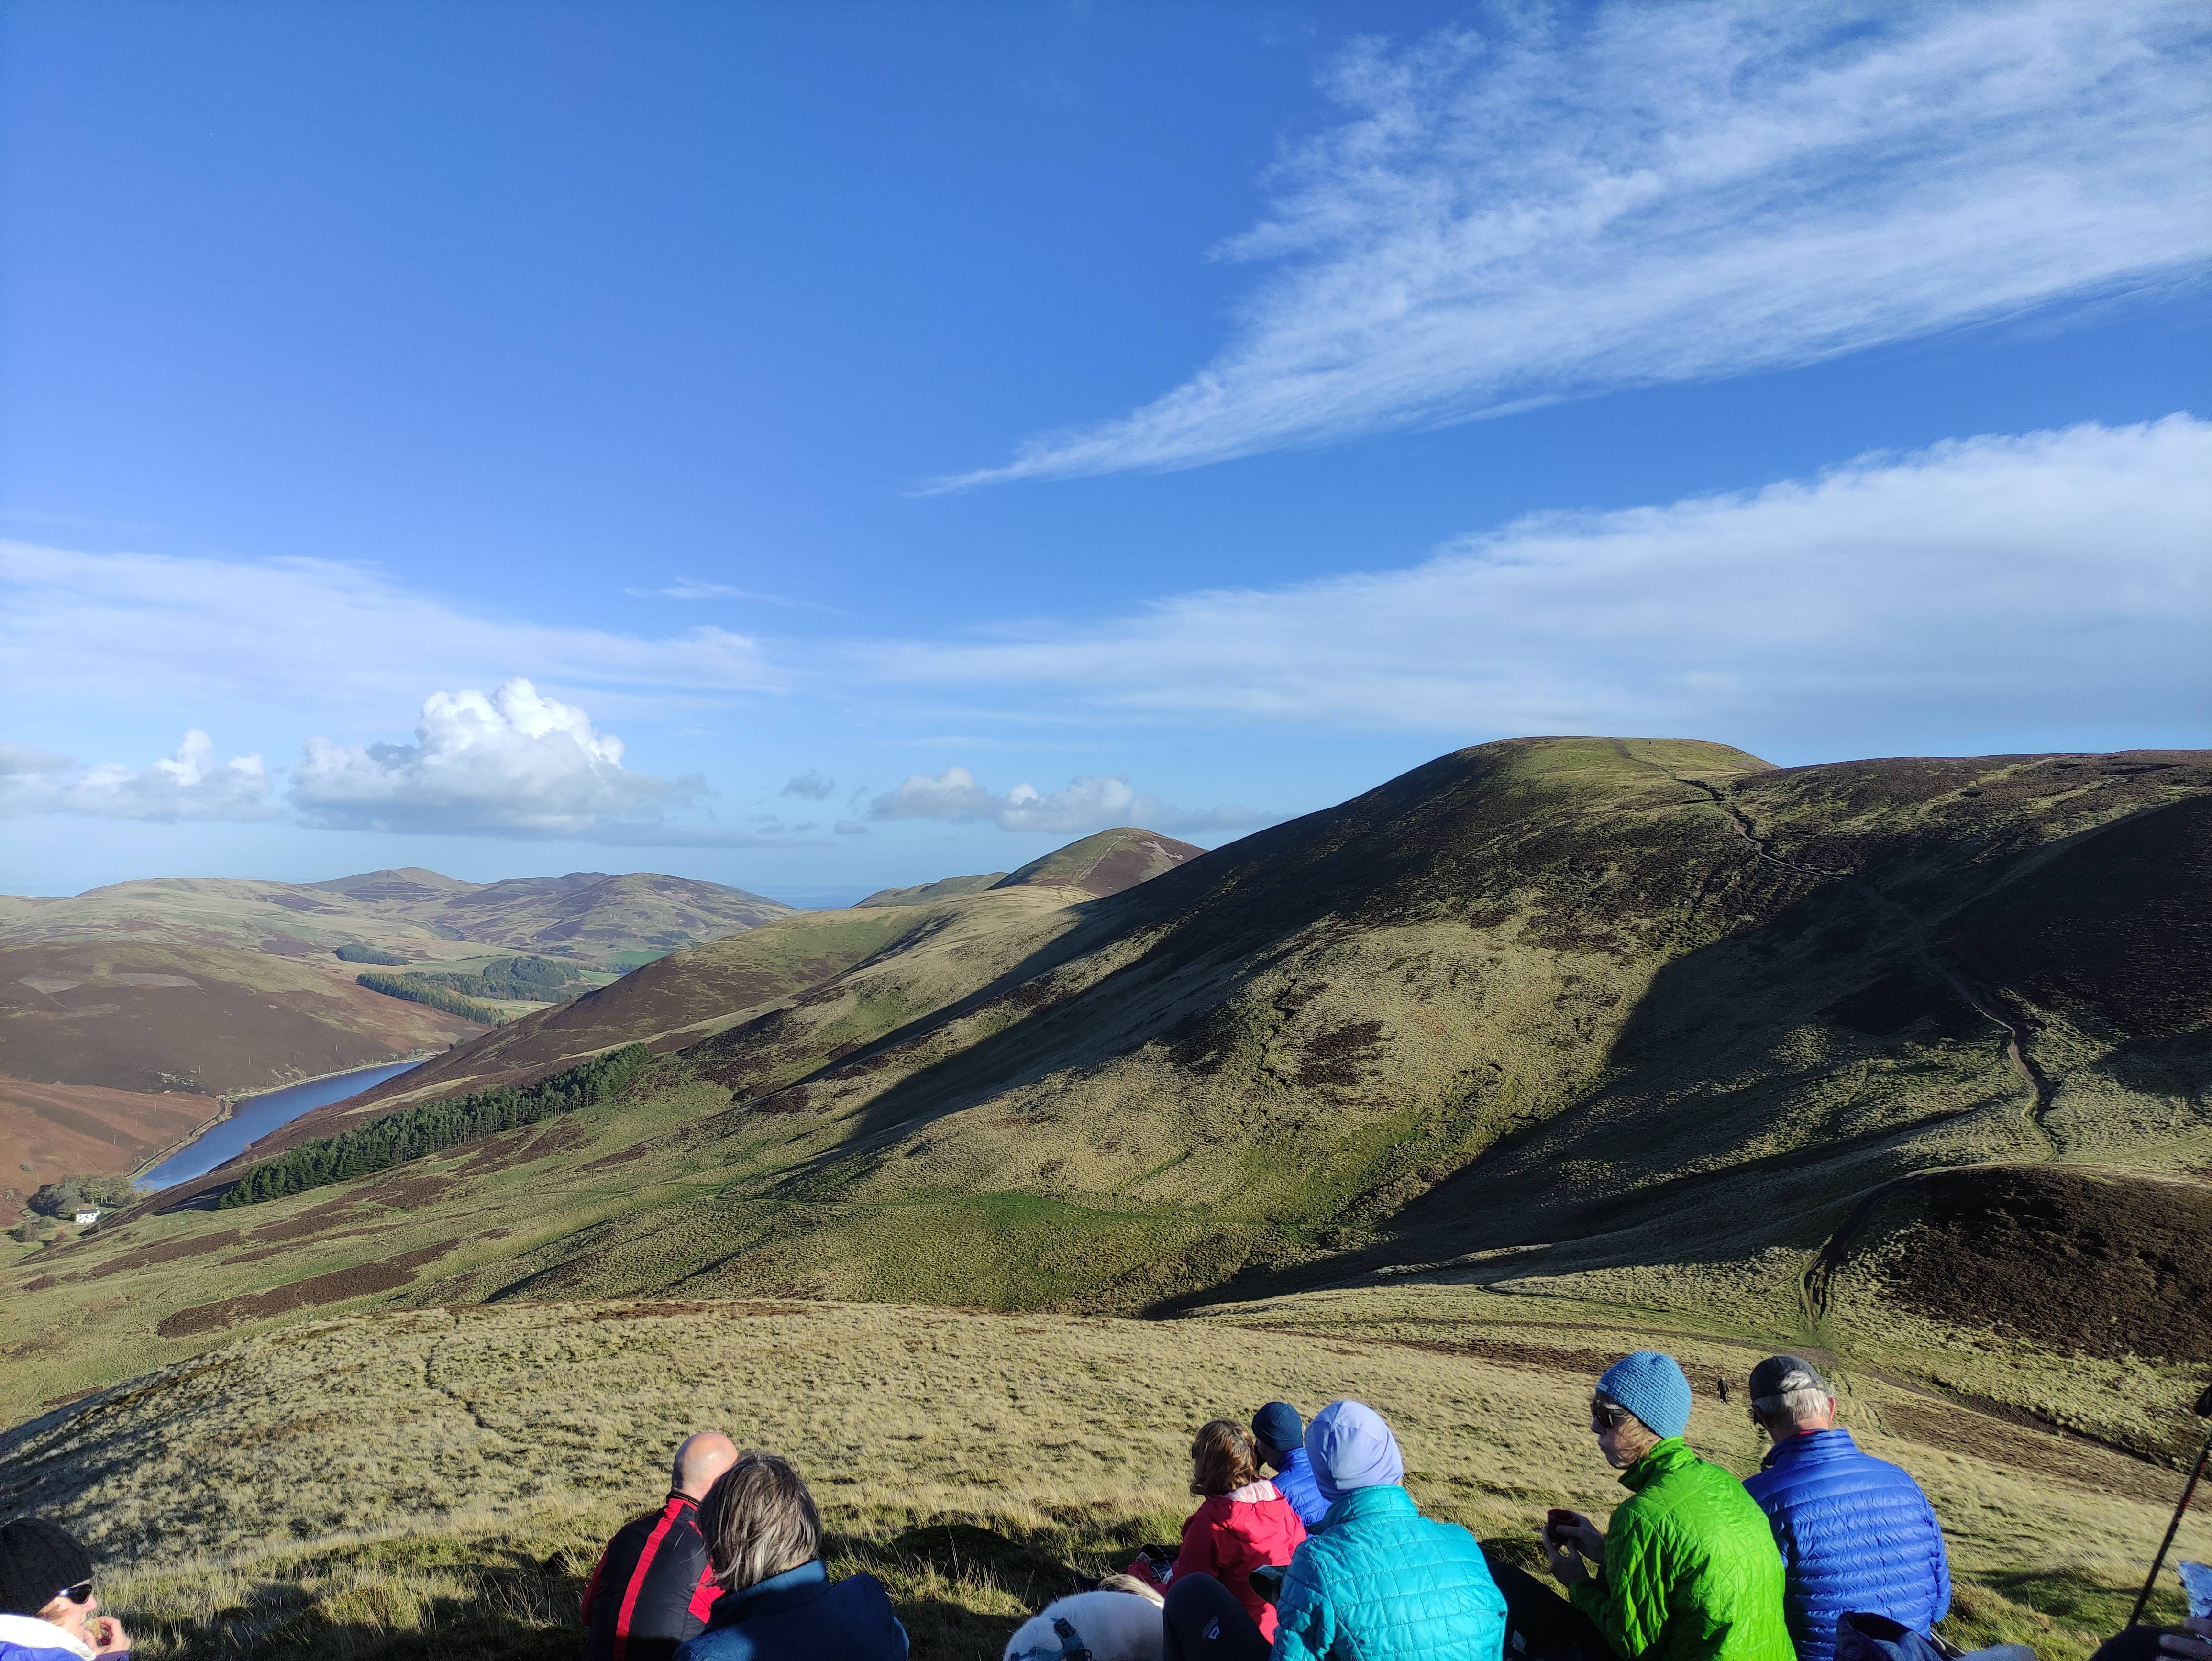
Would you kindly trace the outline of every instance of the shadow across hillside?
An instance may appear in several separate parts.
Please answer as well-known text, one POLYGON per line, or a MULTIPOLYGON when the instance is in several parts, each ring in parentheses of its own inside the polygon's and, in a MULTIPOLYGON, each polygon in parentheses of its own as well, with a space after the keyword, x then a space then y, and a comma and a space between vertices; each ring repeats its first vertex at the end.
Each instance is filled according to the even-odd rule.
POLYGON ((1759 925, 1725 934, 1661 966, 1609 1048, 1600 1086, 1554 1116, 1508 1126, 1463 1167, 1411 1202, 1366 1245, 1321 1261, 1250 1269, 1220 1286, 1164 1299, 1147 1311, 1162 1316, 1358 1280, 1409 1263, 1445 1267, 1480 1281, 1629 1265, 1717 1269, 1775 1245, 1815 1252, 1864 1218, 1868 1198, 1932 1167, 2046 1159, 2065 1151, 2065 1116, 2050 1115, 2051 1093, 2075 1073, 2166 1092, 2181 1133, 2212 1075, 2212 984, 2177 971, 2212 958, 2212 798, 2155 806, 2044 845, 2005 849, 1990 837, 1966 857, 1899 839, 1874 849, 1870 865, 1802 892, 1759 925), (2041 1056, 2044 1021, 2074 1018, 2101 1036, 2101 1051, 2072 1043, 2063 1061, 2041 1056))

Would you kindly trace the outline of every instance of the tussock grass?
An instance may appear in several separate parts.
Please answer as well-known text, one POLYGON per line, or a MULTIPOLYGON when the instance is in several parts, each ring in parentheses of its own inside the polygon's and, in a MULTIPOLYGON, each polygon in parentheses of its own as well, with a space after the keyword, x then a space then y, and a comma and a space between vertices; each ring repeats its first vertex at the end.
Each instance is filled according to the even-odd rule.
MULTIPOLYGON (((1176 1530, 1187 1510, 1187 1439, 1198 1423, 1282 1394, 1310 1412, 1339 1394, 1369 1400, 1393 1420, 1421 1504, 1525 1561, 1544 1506, 1560 1503, 1604 1515, 1620 1495, 1583 1427, 1591 1366, 1642 1342, 1673 1348, 1700 1382, 1692 1442, 1739 1472, 1753 1468, 1759 1447, 1741 1412, 1708 1393, 1707 1372, 1742 1372, 1757 1345, 1462 1288, 1401 1288, 1239 1308, 1232 1319, 1153 1323, 803 1303, 547 1303, 429 1310, 321 1321, 228 1346, 112 1392, 0 1457, 0 1506, 60 1515, 129 1570, 108 1577, 113 1606, 145 1631, 147 1655, 574 1656, 575 1601, 602 1542, 624 1518, 656 1502, 673 1442, 705 1426, 793 1457, 824 1506, 833 1569, 881 1575, 925 1657, 993 1656, 1023 1615, 1176 1530), (1474 1321, 1470 1296, 1514 1307, 1474 1321)), ((2100 1466, 2027 1469, 1887 1427, 1912 1391, 1851 1373, 1846 1415, 1866 1444, 1919 1475, 1948 1527, 1962 1593, 1950 1632, 1962 1641, 2020 1638, 2051 1661, 2077 1661, 2123 1619, 2130 1579, 2164 1521, 2156 1496, 2100 1486, 2100 1466)), ((2191 1518, 2181 1548, 2204 1555, 2212 1531, 2191 1518)), ((2091 1449, 2139 1483, 2148 1467, 2091 1449)))

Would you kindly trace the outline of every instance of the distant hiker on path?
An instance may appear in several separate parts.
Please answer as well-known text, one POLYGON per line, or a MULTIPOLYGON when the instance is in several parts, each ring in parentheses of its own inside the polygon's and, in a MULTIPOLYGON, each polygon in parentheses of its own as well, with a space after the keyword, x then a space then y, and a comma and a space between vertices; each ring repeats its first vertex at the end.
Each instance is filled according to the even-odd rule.
POLYGON ((1601 1378, 1590 1404, 1590 1428, 1630 1496, 1615 1509, 1605 1534, 1579 1512, 1553 1511, 1543 1529, 1553 1575, 1567 1585, 1570 1601, 1623 1661, 1793 1661, 1783 1605, 1784 1567, 1760 1509, 1732 1474, 1697 1457, 1683 1440, 1692 1409, 1692 1387, 1673 1357, 1644 1350, 1619 1360, 1601 1378))
POLYGON ((1189 1490, 1203 1500, 1184 1524, 1180 1550, 1170 1571, 1153 1579, 1170 1589, 1191 1575, 1208 1576, 1231 1597, 1264 1641, 1272 1643, 1276 1631, 1276 1610, 1254 1588, 1249 1576, 1255 1568, 1287 1566, 1306 1537, 1306 1528, 1275 1485, 1260 1474, 1255 1443, 1240 1425, 1218 1419, 1201 1427, 1192 1445, 1193 1473, 1189 1490))
POLYGON ((1255 1415, 1250 1426, 1262 1466, 1273 1467, 1274 1485, 1309 1530, 1320 1522, 1328 1507, 1315 1480, 1303 1445, 1304 1425, 1297 1409, 1285 1402, 1269 1402, 1255 1415))
POLYGON ((67 1529, 41 1518, 25 1517, 0 1527, 0 1661, 90 1661, 93 1657, 122 1655, 130 1650, 131 1641, 118 1620, 98 1615, 91 1555, 67 1529))
POLYGON ((787 1461, 757 1450, 745 1450, 715 1484, 701 1507, 700 1518, 721 1594, 715 1603, 705 1633, 679 1647, 675 1661, 906 1661, 909 1643, 881 1580, 863 1573, 832 1583, 819 1555, 821 1529, 819 1512, 804 1482, 787 1461))
MULTIPOLYGON (((1478 1543, 1464 1528, 1423 1518, 1401 1485, 1403 1458, 1389 1426, 1373 1409, 1352 1400, 1324 1408, 1304 1433, 1304 1449, 1328 1511, 1293 1557, 1276 1601, 1278 1624, 1273 1661, 1321 1661, 1335 1655, 1358 1655, 1364 1661, 1431 1661, 1464 1656, 1486 1661, 1501 1654, 1504 1605, 1478 1543)), ((1270 1648, 1236 1599, 1211 1576, 1179 1579, 1170 1591, 1164 1615, 1167 1661, 1262 1661, 1270 1648)))
POLYGON ((586 1661, 667 1661, 679 1644, 705 1630, 707 1616, 719 1591, 698 1520, 699 1506, 717 1479, 737 1460, 738 1451, 726 1436, 702 1432, 686 1439, 675 1452, 669 1494, 662 1506, 625 1524, 610 1541, 586 1585, 580 1611, 586 1631, 586 1661))
POLYGON ((1941 1527, 1921 1488, 1904 1469, 1859 1451, 1850 1432, 1836 1427, 1837 1401, 1816 1367, 1795 1355, 1763 1360, 1750 1375, 1751 1415, 1774 1443, 1760 1469, 1744 1484, 1769 1519, 1786 1572, 1785 1611, 1798 1661, 1832 1661, 1839 1615, 1878 1613, 1925 1635, 1949 1610, 1951 1587, 1941 1527))

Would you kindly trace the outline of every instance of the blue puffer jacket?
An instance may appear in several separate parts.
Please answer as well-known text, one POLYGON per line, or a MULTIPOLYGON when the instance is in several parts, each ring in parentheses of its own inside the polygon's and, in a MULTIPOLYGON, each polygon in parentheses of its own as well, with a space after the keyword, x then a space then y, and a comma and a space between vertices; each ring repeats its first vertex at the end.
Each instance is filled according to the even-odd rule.
POLYGON ((894 1615, 884 1585, 870 1574, 857 1574, 833 1583, 818 1559, 763 1581, 741 1592, 723 1594, 714 1603, 708 1630, 676 1649, 674 1661, 811 1661, 835 1656, 842 1661, 907 1661, 908 1636, 894 1615))
POLYGON ((1494 1661, 1502 1652, 1506 1607, 1474 1537, 1464 1528, 1422 1518, 1407 1491, 1395 1484, 1355 1489, 1336 1501, 1292 1558, 1278 1604, 1279 1627, 1272 1661, 1323 1661, 1323 1658, 1357 1658, 1357 1661, 1494 1661))
POLYGON ((1288 1451, 1284 1457, 1286 1462, 1272 1479, 1279 1494, 1290 1505, 1309 1531, 1317 1525, 1328 1510, 1328 1501, 1322 1497, 1305 1451, 1301 1447, 1288 1451))
POLYGON ((1785 1613, 1798 1661, 1832 1661, 1838 1616, 1847 1612, 1878 1613, 1925 1634, 1948 1613, 1952 1594, 1941 1529, 1923 1492, 1905 1470, 1861 1451, 1847 1430, 1832 1429, 1795 1435, 1776 1445, 1761 1471, 1747 1480, 1745 1487, 1768 1516, 1786 1571, 1785 1613))
POLYGON ((59 1628, 32 1615, 0 1613, 0 1661, 83 1661, 93 1654, 90 1647, 59 1628))

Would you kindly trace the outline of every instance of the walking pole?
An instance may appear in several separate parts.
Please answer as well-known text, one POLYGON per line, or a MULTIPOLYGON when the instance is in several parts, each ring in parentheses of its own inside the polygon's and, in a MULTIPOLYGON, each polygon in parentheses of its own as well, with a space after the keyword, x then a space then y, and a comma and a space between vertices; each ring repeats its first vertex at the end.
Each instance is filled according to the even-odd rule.
MULTIPOLYGON (((2199 1481, 2212 1454, 2212 1429, 2208 1431, 2176 1509, 2127 1624, 2131 1627, 2139 1622, 2153 1591, 2166 1554, 2172 1544, 2199 1481)), ((2212 1419, 2212 1387, 2208 1387, 2197 1401, 2191 1411, 2201 1418, 2212 1419)))

